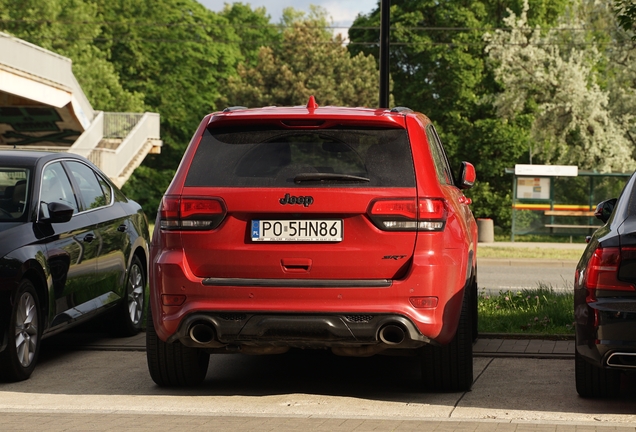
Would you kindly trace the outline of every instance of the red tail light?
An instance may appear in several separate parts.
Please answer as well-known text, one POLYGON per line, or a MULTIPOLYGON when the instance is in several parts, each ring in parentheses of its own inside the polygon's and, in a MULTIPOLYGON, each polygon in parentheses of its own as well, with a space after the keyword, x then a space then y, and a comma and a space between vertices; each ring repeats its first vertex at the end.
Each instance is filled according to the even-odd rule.
POLYGON ((585 285, 588 290, 588 301, 595 301, 595 290, 635 291, 634 283, 618 279, 621 268, 621 264, 628 260, 634 262, 636 259, 636 248, 626 248, 610 247, 608 248, 597 248, 588 263, 585 279, 585 285))
POLYGON ((368 211, 368 215, 377 227, 383 230, 394 231, 443 231, 447 216, 446 202, 442 199, 436 198, 425 198, 417 200, 413 198, 404 198, 402 199, 379 199, 372 202, 368 211))
POLYGON ((161 229, 170 230, 208 230, 217 228, 225 217, 227 212, 224 202, 220 198, 194 197, 164 196, 159 210, 160 214, 160 225, 161 229))

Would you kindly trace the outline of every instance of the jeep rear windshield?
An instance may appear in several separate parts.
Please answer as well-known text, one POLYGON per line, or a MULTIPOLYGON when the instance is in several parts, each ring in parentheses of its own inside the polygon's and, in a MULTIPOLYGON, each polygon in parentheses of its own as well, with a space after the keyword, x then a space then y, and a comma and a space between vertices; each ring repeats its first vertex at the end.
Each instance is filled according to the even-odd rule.
POLYGON ((206 130, 198 147, 186 179, 185 186, 222 187, 415 187, 413 162, 406 129, 339 128, 310 130, 288 129, 268 129, 224 128, 206 130))

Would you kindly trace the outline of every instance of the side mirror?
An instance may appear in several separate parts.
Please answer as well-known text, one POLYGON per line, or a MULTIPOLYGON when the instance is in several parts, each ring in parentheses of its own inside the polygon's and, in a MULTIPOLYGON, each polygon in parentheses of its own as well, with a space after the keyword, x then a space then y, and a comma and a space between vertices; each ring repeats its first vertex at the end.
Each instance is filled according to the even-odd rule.
POLYGON ((461 189, 470 189, 474 184, 476 180, 476 172, 474 167, 470 162, 462 162, 459 174, 459 180, 456 185, 461 189))
POLYGON ((46 204, 41 202, 42 208, 42 213, 44 217, 40 221, 51 223, 62 223, 70 221, 72 217, 74 210, 73 208, 67 205, 60 202, 53 202, 46 204))
POLYGON ((594 216, 599 219, 604 223, 607 223, 613 211, 616 204, 617 200, 616 198, 612 198, 601 202, 598 204, 594 213, 594 216))

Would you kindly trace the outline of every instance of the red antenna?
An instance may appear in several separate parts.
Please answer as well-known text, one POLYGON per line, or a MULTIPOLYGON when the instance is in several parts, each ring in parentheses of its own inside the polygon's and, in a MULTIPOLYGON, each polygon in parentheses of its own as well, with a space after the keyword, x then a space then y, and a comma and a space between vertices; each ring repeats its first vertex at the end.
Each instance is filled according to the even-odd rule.
POLYGON ((309 100, 306 107, 309 111, 312 111, 319 107, 319 105, 317 104, 313 95, 312 94, 309 98, 309 100))

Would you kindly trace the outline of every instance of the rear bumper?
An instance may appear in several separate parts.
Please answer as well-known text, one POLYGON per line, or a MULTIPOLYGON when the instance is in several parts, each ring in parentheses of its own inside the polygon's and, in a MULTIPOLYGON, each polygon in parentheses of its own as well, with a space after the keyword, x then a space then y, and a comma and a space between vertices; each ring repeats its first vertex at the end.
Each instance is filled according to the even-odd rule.
POLYGON ((414 347, 429 343, 447 344, 455 334, 459 320, 467 274, 467 260, 460 250, 449 249, 437 255, 430 253, 415 256, 406 276, 402 280, 346 281, 313 281, 305 279, 264 280, 200 278, 193 275, 188 266, 184 254, 179 250, 162 251, 153 258, 151 282, 151 303, 155 328, 160 339, 171 342, 178 340, 187 345, 193 340, 190 333, 193 323, 200 321, 212 327, 218 342, 207 348, 218 348, 232 344, 251 345, 319 346, 324 347, 344 346, 355 347, 382 343, 380 335, 383 326, 395 324, 404 332, 406 344, 399 347, 414 347), (437 307, 415 308, 410 301, 410 297, 437 297, 437 307), (162 300, 163 295, 183 296, 184 302, 177 306, 166 306, 162 300), (372 320, 352 322, 348 317, 373 316, 372 320), (229 321, 223 317, 240 315, 245 318, 229 321))
POLYGON ((636 298, 628 299, 604 298, 576 308, 576 349, 581 356, 597 367, 617 369, 636 372, 636 298))
POLYGON ((387 349, 410 349, 420 347, 430 342, 409 319, 399 315, 325 314, 294 314, 198 312, 189 315, 181 322, 177 332, 169 338, 168 342, 180 341, 184 345, 197 348, 206 348, 218 352, 231 352, 262 353, 281 352, 291 347, 300 348, 331 348, 336 354, 361 356, 374 354, 387 349))

